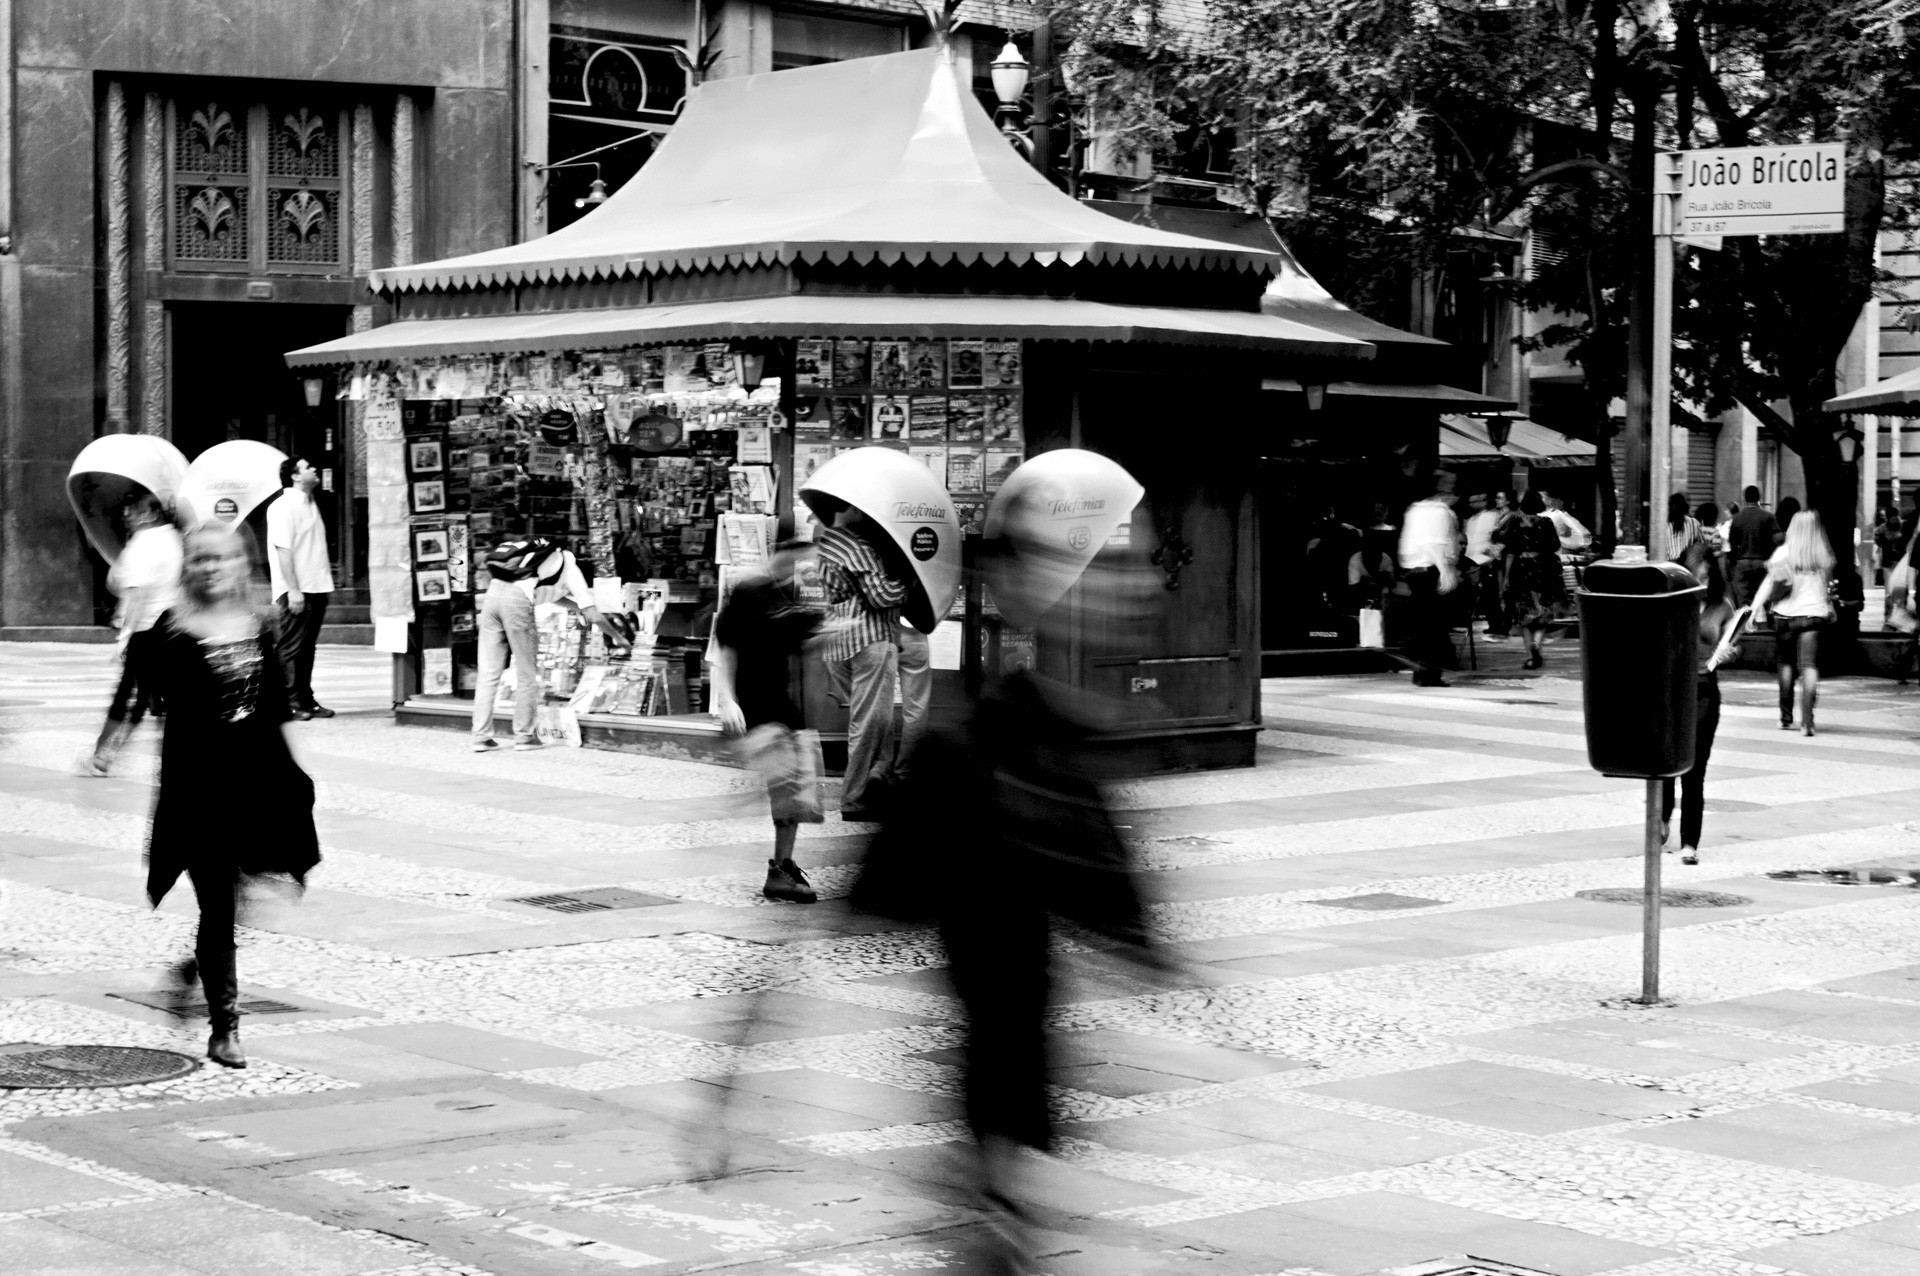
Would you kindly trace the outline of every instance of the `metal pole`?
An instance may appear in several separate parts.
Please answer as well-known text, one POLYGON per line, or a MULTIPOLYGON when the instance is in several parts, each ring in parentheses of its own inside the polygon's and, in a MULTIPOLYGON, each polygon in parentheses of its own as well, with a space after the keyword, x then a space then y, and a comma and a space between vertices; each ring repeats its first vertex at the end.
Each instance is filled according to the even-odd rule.
POLYGON ((1650 778, 1646 783, 1646 798, 1644 867, 1645 897, 1643 904, 1643 962, 1641 1003, 1648 1005, 1659 1004, 1661 905, 1661 880, 1664 845, 1661 837, 1663 780, 1650 778))
POLYGON ((1031 117, 1032 165, 1050 181, 1055 180, 1051 166, 1052 154, 1052 101, 1057 73, 1050 16, 1041 16, 1033 31, 1032 85, 1033 105, 1031 117))
POLYGON ((1676 207, 1681 158, 1676 154, 1661 154, 1655 167, 1651 373, 1650 377, 1647 539, 1649 558, 1664 557, 1667 521, 1667 505, 1672 486, 1672 377, 1676 207))

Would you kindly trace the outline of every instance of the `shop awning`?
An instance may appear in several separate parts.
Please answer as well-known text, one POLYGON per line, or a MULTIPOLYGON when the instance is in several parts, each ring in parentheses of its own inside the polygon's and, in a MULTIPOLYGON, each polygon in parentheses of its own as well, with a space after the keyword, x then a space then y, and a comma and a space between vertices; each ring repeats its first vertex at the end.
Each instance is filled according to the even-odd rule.
POLYGON ((1138 264, 1270 273, 1278 262, 1267 252, 1116 220, 1086 207, 1048 183, 1008 145, 942 48, 704 82, 692 92, 680 120, 641 170, 598 209, 555 233, 507 248, 373 272, 373 287, 393 291, 446 289, 795 262, 1138 264))
POLYGON ((1374 354, 1370 344, 1264 314, 1242 311, 1134 307, 1085 300, 1035 297, 803 294, 643 308, 563 311, 400 322, 291 352, 285 357, 291 366, 393 360, 499 352, 541 352, 758 337, 967 337, 1107 342, 1159 342, 1362 359, 1374 354))
POLYGON ((1483 418, 1459 415, 1442 415, 1440 425, 1439 453, 1442 458, 1455 460, 1502 459, 1540 468, 1587 466, 1595 464, 1596 450, 1593 444, 1568 437, 1525 418, 1509 420, 1510 434, 1504 445, 1496 449, 1489 436, 1489 422, 1483 418))
POLYGON ((1826 400, 1822 406, 1824 412, 1843 414, 1864 413, 1904 417, 1920 416, 1920 368, 1826 400))
MULTIPOLYGON (((1455 387, 1436 383, 1377 383, 1337 381, 1327 384, 1326 393, 1329 401, 1355 402, 1362 400, 1392 401, 1450 410, 1457 413, 1480 413, 1495 414, 1513 410, 1518 404, 1455 387)), ((1293 379, 1265 379, 1262 384, 1263 390, 1285 393, 1303 393, 1303 383, 1293 379)))

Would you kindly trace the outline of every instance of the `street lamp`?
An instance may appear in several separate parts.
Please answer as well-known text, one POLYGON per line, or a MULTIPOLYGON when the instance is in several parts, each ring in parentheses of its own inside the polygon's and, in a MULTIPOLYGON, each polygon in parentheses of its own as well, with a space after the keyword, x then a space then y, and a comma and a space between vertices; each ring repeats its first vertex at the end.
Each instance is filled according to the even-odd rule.
POLYGON ((1835 432, 1835 438, 1842 463, 1851 466, 1857 462, 1865 436, 1848 418, 1842 418, 1842 424, 1835 432))
POLYGON ((1489 417, 1485 419, 1489 443, 1497 450, 1503 449, 1510 440, 1513 423, 1511 419, 1502 417, 1489 417))
POLYGON ((991 78, 999 105, 997 113, 1001 132, 1017 145, 1025 145, 1028 141, 1019 133, 1018 122, 1031 76, 1031 66, 1010 39, 990 67, 991 78))

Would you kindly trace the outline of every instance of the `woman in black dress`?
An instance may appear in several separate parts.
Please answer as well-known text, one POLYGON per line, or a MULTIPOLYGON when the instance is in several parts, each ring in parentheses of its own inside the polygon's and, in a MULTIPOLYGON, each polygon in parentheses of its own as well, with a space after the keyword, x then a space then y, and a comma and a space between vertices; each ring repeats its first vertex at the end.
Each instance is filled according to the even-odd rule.
POLYGON ((1530 654, 1522 667, 1535 670, 1543 666, 1542 643, 1545 628, 1563 612, 1566 596, 1559 556, 1560 538, 1551 521, 1544 517, 1545 503, 1539 491, 1530 488, 1521 498, 1519 514, 1505 522, 1493 535, 1507 555, 1507 609, 1524 633, 1530 654))
POLYGON ((235 530, 210 524, 186 536, 181 602, 158 621, 148 655, 154 693, 166 712, 160 774, 147 855, 149 900, 157 907, 184 872, 194 887, 200 914, 194 957, 176 969, 184 985, 199 975, 211 1018, 208 1058, 228 1068, 247 1066, 238 1038, 238 988, 235 966, 237 906, 251 877, 285 874, 299 885, 320 858, 313 819, 314 785, 293 759, 283 727, 290 714, 271 631, 247 604, 251 564, 246 543, 235 530))

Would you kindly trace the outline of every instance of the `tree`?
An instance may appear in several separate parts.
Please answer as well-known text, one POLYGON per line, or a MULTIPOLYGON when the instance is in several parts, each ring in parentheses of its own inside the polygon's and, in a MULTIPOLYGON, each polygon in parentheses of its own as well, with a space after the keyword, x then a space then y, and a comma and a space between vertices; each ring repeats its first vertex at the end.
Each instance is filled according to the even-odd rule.
POLYGON ((1675 374, 1682 400, 1712 415, 1740 402, 1804 461, 1810 503, 1820 509, 1836 547, 1849 544, 1856 489, 1820 403, 1833 393, 1835 364, 1878 280, 1873 253, 1882 229, 1911 222, 1917 194, 1887 181, 1888 165, 1911 164, 1920 145, 1920 54, 1906 40, 1905 0, 1670 0, 1506 0, 1212 0, 1204 29, 1174 28, 1158 9, 1106 0, 1055 0, 1055 23, 1075 39, 1070 68, 1092 111, 1116 142, 1149 151, 1167 145, 1175 123, 1197 119, 1234 134, 1238 202, 1274 218, 1308 265, 1362 310, 1393 295, 1405 270, 1445 271, 1457 256, 1457 230, 1523 218, 1573 249, 1512 293, 1521 304, 1575 316, 1540 335, 1584 368, 1595 433, 1605 445, 1605 403, 1625 393, 1636 294, 1644 306, 1653 153, 1657 148, 1841 140, 1849 146, 1846 234, 1730 241, 1722 254, 1691 254, 1680 279, 1675 374), (1576 130, 1571 154, 1539 146, 1544 125, 1576 130), (1637 145, 1619 144, 1623 113, 1637 145))

